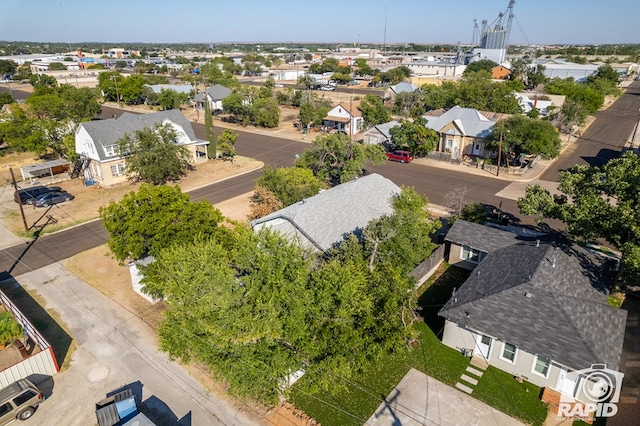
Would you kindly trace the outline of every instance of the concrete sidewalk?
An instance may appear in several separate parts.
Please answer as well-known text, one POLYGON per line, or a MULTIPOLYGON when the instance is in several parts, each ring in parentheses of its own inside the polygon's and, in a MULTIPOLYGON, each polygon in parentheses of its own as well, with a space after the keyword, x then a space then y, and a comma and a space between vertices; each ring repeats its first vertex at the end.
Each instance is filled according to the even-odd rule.
POLYGON ((458 425, 494 426, 523 425, 519 421, 456 389, 434 379, 412 368, 364 425, 368 426, 423 425, 459 426, 458 425))

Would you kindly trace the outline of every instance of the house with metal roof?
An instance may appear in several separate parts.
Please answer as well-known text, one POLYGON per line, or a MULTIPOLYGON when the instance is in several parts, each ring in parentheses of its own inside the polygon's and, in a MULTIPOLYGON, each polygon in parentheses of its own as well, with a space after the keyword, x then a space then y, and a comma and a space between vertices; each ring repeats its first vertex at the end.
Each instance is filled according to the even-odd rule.
POLYGON ((466 281, 455 292, 438 314, 446 320, 441 342, 448 346, 469 354, 483 362, 543 388, 546 395, 562 395, 583 402, 591 402, 584 393, 584 373, 595 364, 604 364, 611 372, 619 369, 625 330, 627 311, 607 305, 607 290, 612 281, 614 262, 597 253, 567 242, 545 243, 538 241, 523 241, 501 235, 482 225, 469 226, 466 222, 456 229, 457 220, 447 240, 486 251, 485 255, 474 258, 475 267, 466 281))
POLYGON ((444 152, 450 154, 452 159, 458 159, 465 155, 482 156, 486 156, 485 142, 489 139, 492 134, 494 126, 496 122, 488 118, 479 111, 472 108, 463 108, 459 106, 455 106, 439 116, 433 116, 425 115, 422 117, 427 120, 426 127, 435 130, 440 136, 436 151, 444 152))
POLYGON ((251 226, 256 232, 263 228, 268 228, 283 235, 304 247, 323 252, 340 243, 352 233, 359 237, 362 231, 370 221, 393 213, 392 199, 401 193, 401 189, 390 180, 378 174, 371 174, 339 185, 259 219, 252 221, 251 226))
POLYGON ((178 93, 183 94, 191 95, 194 89, 193 85, 187 84, 157 84, 153 85, 144 85, 150 88, 154 94, 160 94, 162 90, 172 90, 178 93))
POLYGON ((363 133, 363 143, 369 145, 382 144, 389 147, 391 140, 391 135, 390 131, 392 128, 400 125, 399 121, 393 120, 392 121, 385 123, 380 124, 372 127, 368 130, 363 133))
POLYGON ((186 118, 179 110, 167 110, 149 114, 135 114, 126 112, 117 118, 80 123, 75 133, 75 149, 80 158, 74 166, 72 177, 81 175, 88 184, 97 183, 107 186, 115 185, 126 180, 126 169, 125 158, 119 155, 118 141, 126 135, 133 135, 135 131, 167 124, 173 128, 176 134, 176 143, 184 146, 192 153, 192 163, 207 160, 207 149, 208 141, 197 139, 190 122, 186 118))

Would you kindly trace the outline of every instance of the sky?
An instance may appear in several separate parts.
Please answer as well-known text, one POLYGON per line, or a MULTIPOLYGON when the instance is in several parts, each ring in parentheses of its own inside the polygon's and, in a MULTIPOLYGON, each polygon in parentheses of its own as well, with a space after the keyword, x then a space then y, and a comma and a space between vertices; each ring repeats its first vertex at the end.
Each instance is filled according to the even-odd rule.
MULTIPOLYGON (((470 44, 473 39, 474 20, 492 23, 508 8, 509 0, 324 0, 318 1, 296 0, 177 0, 0 0, 0 40, 11 41, 68 42, 141 42, 156 43, 287 42, 365 43, 470 44)), ((640 43, 640 0, 516 0, 509 44, 621 44, 640 43)))

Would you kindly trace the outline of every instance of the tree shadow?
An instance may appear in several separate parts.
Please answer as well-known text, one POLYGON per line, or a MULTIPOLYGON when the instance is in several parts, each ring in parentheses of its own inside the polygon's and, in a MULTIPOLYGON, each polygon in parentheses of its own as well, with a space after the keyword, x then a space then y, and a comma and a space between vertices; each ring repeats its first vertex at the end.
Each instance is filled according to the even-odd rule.
POLYGON ((615 150, 607 148, 603 148, 599 150, 597 155, 593 157, 589 157, 585 156, 581 157, 590 167, 600 167, 604 165, 609 161, 613 159, 618 158, 621 154, 621 150, 615 150))

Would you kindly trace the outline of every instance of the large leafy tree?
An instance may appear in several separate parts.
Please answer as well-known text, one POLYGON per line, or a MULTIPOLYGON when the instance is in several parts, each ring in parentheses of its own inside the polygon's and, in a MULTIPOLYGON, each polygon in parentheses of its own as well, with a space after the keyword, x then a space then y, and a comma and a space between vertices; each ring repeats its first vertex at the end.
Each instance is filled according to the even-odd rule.
POLYGON ((162 250, 174 244, 187 244, 193 241, 195 234, 210 237, 221 238, 229 232, 226 227, 222 227, 223 215, 207 201, 191 202, 188 194, 182 193, 178 186, 155 186, 144 183, 137 192, 131 192, 123 197, 120 202, 111 202, 108 206, 100 208, 99 213, 109 234, 108 246, 115 258, 121 263, 142 258, 147 255, 158 256, 162 250))
POLYGON ((547 218, 559 219, 566 224, 568 233, 584 241, 595 239, 603 239, 623 251, 623 278, 629 282, 636 282, 640 276, 640 201, 638 190, 640 184, 640 157, 628 151, 622 157, 611 160, 602 167, 577 166, 560 174, 558 189, 563 193, 559 195, 552 195, 545 189, 538 185, 528 186, 524 197, 518 200, 518 206, 523 214, 536 215, 538 221, 547 218))
POLYGON ((339 133, 319 136, 312 144, 311 148, 303 153, 296 166, 312 169, 313 174, 323 181, 333 185, 349 181, 363 174, 365 164, 368 160, 375 164, 382 164, 386 158, 383 148, 379 145, 365 145, 354 142, 346 135, 339 133))
POLYGON ((13 75, 16 71, 18 67, 16 63, 14 61, 4 60, 0 60, 0 77, 4 77, 6 75, 13 75))
POLYGON ((416 156, 425 156, 428 152, 433 151, 439 139, 438 133, 434 130, 426 127, 427 120, 423 118, 419 118, 414 121, 403 121, 400 126, 396 126, 390 129, 391 139, 394 148, 406 148, 416 156))
POLYGON ((482 60, 471 62, 466 68, 463 73, 463 75, 467 75, 474 72, 483 71, 487 71, 491 72, 493 68, 499 64, 491 60, 487 59, 482 59, 482 60))
POLYGON ((513 153, 517 158, 522 154, 528 154, 539 155, 544 158, 553 158, 559 155, 560 139, 557 129, 550 122, 531 118, 520 114, 517 114, 499 122, 494 126, 492 137, 486 144, 488 148, 498 149, 500 144, 500 139, 502 139, 502 150, 506 153, 513 153))
POLYGON ((142 101, 146 83, 144 77, 138 74, 132 74, 127 77, 117 82, 118 86, 117 88, 120 96, 123 101, 128 104, 140 103, 142 101))
POLYGON ((278 127, 280 116, 280 109, 276 100, 274 97, 260 97, 253 102, 251 106, 251 115, 253 124, 260 127, 271 128, 278 127))
POLYGON ((170 89, 161 89, 160 93, 158 94, 157 101, 158 104, 163 107, 164 110, 179 109, 181 105, 185 104, 188 99, 188 95, 185 93, 178 93, 177 91, 170 89))
POLYGON ((361 110, 363 119, 366 126, 373 126, 391 121, 390 110, 385 106, 381 98, 372 94, 367 94, 361 102, 359 108, 361 110))
POLYGON ((180 144, 176 143, 176 134, 173 128, 168 124, 151 128, 147 127, 143 129, 135 131, 133 135, 127 134, 118 141, 119 151, 126 160, 126 169, 130 180, 135 182, 141 181, 157 185, 162 185, 169 181, 176 181, 187 174, 192 167, 190 163, 191 155, 187 148, 180 144))
POLYGON ((282 206, 288 206, 318 194, 323 185, 322 181, 313 175, 312 170, 298 167, 280 168, 272 168, 268 167, 264 169, 263 174, 256 182, 256 186, 265 188, 273 193, 282 206))

